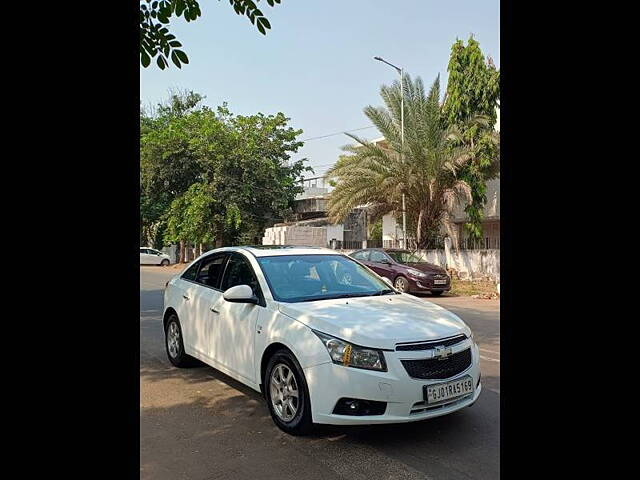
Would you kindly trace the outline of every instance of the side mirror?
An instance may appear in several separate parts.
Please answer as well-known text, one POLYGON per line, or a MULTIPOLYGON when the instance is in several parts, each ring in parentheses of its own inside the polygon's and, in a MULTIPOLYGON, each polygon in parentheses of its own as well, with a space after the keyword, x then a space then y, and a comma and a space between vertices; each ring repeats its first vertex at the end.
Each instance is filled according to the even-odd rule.
POLYGON ((258 304, 258 298, 254 295, 253 291, 250 286, 246 285, 238 285, 228 289, 223 293, 223 297, 226 301, 230 302, 239 303, 245 303, 258 304))
POLYGON ((385 277, 382 277, 385 282, 390 286, 393 287, 393 283, 392 282, 389 278, 385 277))

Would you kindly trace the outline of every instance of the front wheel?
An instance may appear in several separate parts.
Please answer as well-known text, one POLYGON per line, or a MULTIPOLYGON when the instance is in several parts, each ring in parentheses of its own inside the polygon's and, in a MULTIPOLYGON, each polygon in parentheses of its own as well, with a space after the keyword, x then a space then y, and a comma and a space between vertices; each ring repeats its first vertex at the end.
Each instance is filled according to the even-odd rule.
POLYGON ((311 409, 307 384, 301 369, 295 357, 288 350, 279 350, 269 359, 263 380, 265 387, 265 395, 270 413, 274 422, 281 430, 292 435, 305 435, 311 432, 313 426, 311 414, 311 409))
POLYGON ((396 289, 402 293, 404 293, 408 292, 409 288, 409 284, 407 279, 401 276, 398 276, 395 280, 394 285, 396 289))

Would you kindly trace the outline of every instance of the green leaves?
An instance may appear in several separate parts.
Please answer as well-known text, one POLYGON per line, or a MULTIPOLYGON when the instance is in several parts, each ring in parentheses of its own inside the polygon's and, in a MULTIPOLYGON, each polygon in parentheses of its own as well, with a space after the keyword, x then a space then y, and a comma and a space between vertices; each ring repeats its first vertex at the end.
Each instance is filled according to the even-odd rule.
POLYGON ((341 221, 355 206, 367 204, 375 219, 391 211, 401 212, 402 194, 406 196, 408 228, 413 230, 418 246, 422 248, 432 243, 438 237, 443 217, 449 210, 451 202, 466 193, 465 185, 456 175, 470 157, 464 146, 456 147, 451 145, 449 138, 455 136, 446 127, 440 105, 440 83, 437 77, 426 95, 420 78, 413 80, 405 73, 403 86, 405 116, 404 149, 401 140, 401 90, 399 81, 381 88, 381 96, 385 107, 366 106, 364 113, 384 136, 385 140, 375 145, 350 134, 357 144, 345 147, 346 153, 327 174, 336 184, 329 201, 328 212, 332 221, 341 221))
POLYGON ((167 104, 158 106, 154 118, 141 117, 141 190, 145 207, 141 208, 142 226, 148 228, 149 224, 158 221, 158 211, 162 211, 164 220, 167 224, 166 241, 208 242, 213 239, 228 244, 245 240, 250 243, 260 242, 263 229, 277 220, 281 220, 290 212, 295 196, 302 191, 299 180, 302 173, 311 169, 304 166, 304 160, 291 162, 289 157, 303 145, 297 139, 302 132, 288 126, 289 119, 283 114, 267 115, 234 116, 224 104, 215 110, 199 105, 203 97, 192 92, 184 92, 172 96, 167 104))
POLYGON ((477 41, 471 37, 466 46, 461 40, 457 40, 452 47, 451 55, 448 67, 449 77, 444 112, 449 126, 454 127, 460 132, 461 144, 471 149, 472 159, 459 173, 459 178, 463 179, 471 188, 472 200, 464 209, 470 221, 464 226, 470 237, 478 239, 482 237, 482 223, 485 200, 486 180, 494 178, 499 174, 499 137, 494 130, 499 102, 499 72, 490 60, 486 61, 477 41))
MULTIPOLYGON (((169 31, 168 26, 173 18, 182 18, 187 22, 195 21, 202 15, 198 0, 140 0, 140 63, 145 69, 151 64, 151 60, 157 56, 156 65, 163 70, 169 66, 168 61, 169 57, 177 69, 190 62, 184 50, 175 50, 183 45, 169 31)), ((256 27, 261 34, 266 35, 267 30, 271 29, 270 23, 253 0, 228 0, 237 14, 246 16, 256 27)), ((273 7, 282 0, 267 0, 268 5, 273 7)))

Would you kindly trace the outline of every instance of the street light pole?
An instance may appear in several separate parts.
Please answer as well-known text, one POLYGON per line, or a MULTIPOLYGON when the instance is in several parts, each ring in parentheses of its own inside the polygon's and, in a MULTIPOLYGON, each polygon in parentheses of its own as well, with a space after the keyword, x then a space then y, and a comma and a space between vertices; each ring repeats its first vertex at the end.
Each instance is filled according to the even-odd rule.
MULTIPOLYGON (((394 68, 400 75, 401 97, 401 147, 400 156, 401 164, 404 160, 404 103, 403 80, 403 68, 400 68, 394 65, 380 57, 376 56, 374 59, 382 62, 394 68)), ((406 216, 406 210, 405 195, 403 192, 402 197, 402 212, 403 234, 402 248, 407 248, 406 216)))

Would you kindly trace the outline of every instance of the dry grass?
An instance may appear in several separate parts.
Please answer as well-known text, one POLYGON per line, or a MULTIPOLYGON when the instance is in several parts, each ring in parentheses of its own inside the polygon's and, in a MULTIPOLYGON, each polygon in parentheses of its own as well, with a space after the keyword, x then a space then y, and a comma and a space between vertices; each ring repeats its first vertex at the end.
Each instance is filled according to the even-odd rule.
POLYGON ((494 282, 486 280, 462 280, 452 277, 451 284, 451 289, 448 295, 461 296, 467 296, 498 293, 494 282))

